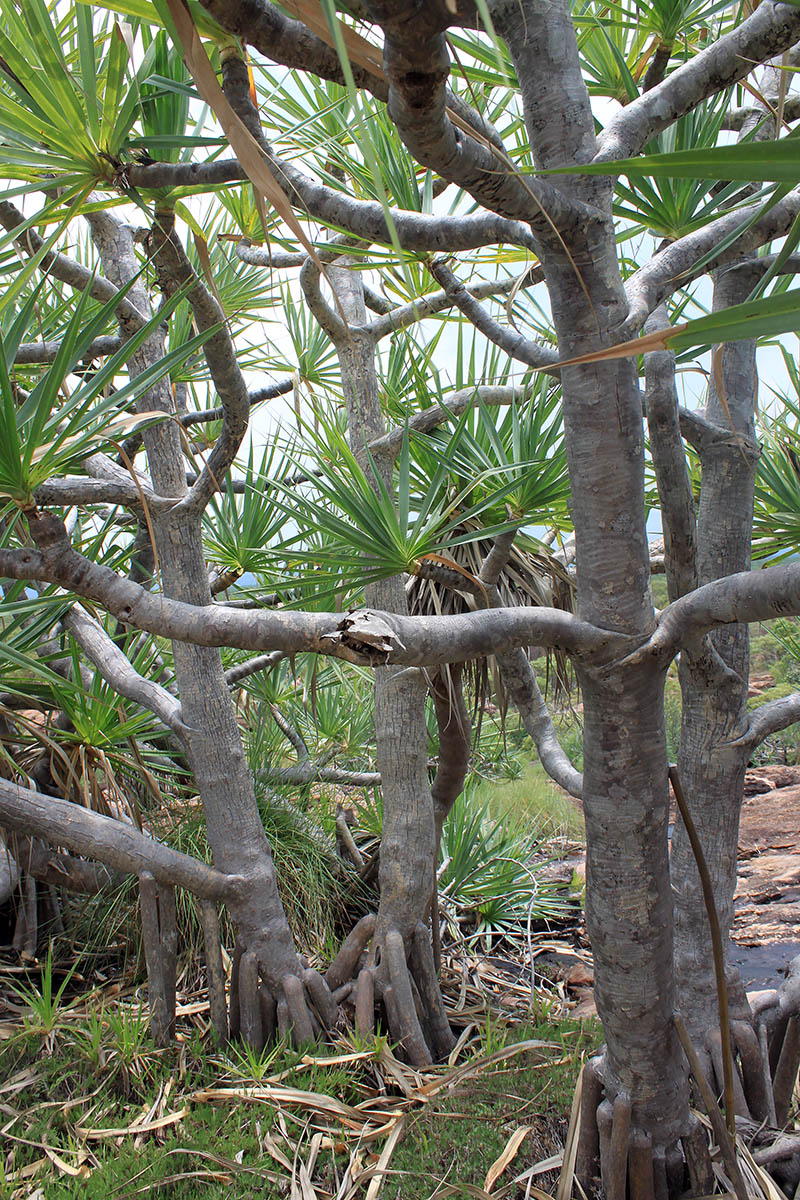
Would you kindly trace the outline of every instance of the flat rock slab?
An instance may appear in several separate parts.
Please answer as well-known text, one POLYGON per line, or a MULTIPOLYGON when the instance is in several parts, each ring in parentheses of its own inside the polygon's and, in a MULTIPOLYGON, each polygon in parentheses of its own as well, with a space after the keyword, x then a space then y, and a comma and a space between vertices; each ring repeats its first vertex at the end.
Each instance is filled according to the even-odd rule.
POLYGON ((774 765, 748 771, 740 827, 739 850, 739 876, 735 900, 736 912, 732 937, 738 947, 733 958, 740 969, 746 986, 775 986, 786 963, 800 951, 800 768, 774 765))

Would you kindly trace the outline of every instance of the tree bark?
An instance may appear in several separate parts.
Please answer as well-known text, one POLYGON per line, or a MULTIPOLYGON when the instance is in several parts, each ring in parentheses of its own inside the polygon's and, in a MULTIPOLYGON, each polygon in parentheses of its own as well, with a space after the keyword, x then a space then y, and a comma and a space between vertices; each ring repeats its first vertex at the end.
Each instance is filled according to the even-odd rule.
MULTIPOLYGON (((391 991, 386 1010, 393 1033, 401 1038, 406 1054, 417 1065, 423 1065, 444 1048, 420 1029, 413 1000, 407 961, 414 951, 425 958, 436 994, 430 998, 438 1015, 443 1009, 432 965, 432 947, 427 934, 427 947, 417 934, 419 926, 425 926, 435 879, 435 837, 434 806, 427 772, 426 683, 422 670, 380 666, 375 673, 376 759, 382 782, 383 818, 379 868, 380 900, 370 959, 377 968, 375 978, 379 992, 391 991)), ((360 273, 345 266, 329 268, 329 279, 349 328, 336 336, 352 451, 364 469, 369 472, 367 447, 385 432, 375 369, 375 345, 373 337, 361 331, 367 318, 360 273)), ((367 587, 367 601, 391 612, 408 614, 403 578, 395 576, 367 587)), ((387 489, 392 493, 393 458, 379 456, 374 460, 387 489)))
MULTIPOLYGON (((607 1042, 601 1074, 621 1132, 625 1105, 630 1128, 650 1135, 654 1147, 668 1148, 688 1131, 688 1090, 682 1055, 673 1026, 672 913, 667 846, 668 791, 663 709, 663 674, 655 662, 634 666, 611 662, 576 667, 584 701, 584 754, 583 797, 587 834, 586 920, 595 962, 596 996, 607 1042)), ((575 527, 578 616, 602 627, 645 640, 654 626, 644 505, 642 412, 634 365, 628 360, 613 364, 591 364, 562 370, 563 405, 575 527)), ((567 2, 529 4, 523 14, 515 3, 493 5, 494 19, 508 44, 520 81, 530 142, 539 167, 586 160, 594 155, 594 128, 567 2)), ((598 219, 542 240, 541 251, 561 357, 569 358, 611 343, 627 312, 617 259, 608 185, 578 178, 568 184, 581 200, 595 204, 598 219)), ((615 1168, 603 1164, 606 1188, 615 1168)))
MULTIPOLYGON (((729 945, 737 867, 738 828, 747 759, 747 749, 735 744, 748 728, 749 636, 747 624, 734 624, 710 634, 711 643, 730 672, 713 684, 688 654, 682 654, 679 667, 683 708, 678 769, 691 813, 709 864, 725 953, 729 945)), ((705 416, 719 426, 726 427, 736 436, 718 440, 701 451, 702 483, 697 525, 697 582, 702 585, 732 572, 750 570, 754 483, 758 452, 754 423, 756 393, 755 342, 741 341, 716 348, 717 365, 711 381, 705 416)), ((690 1035, 702 1047, 709 1032, 719 1027, 710 938, 697 870, 683 823, 678 817, 672 840, 671 868, 675 898, 675 970, 681 1010, 690 1035)), ((742 269, 721 272, 715 280, 714 311, 743 301, 756 280, 755 273, 742 269)))
MULTIPOLYGON (((302 977, 302 969, 279 895, 270 849, 263 829, 219 650, 173 641, 173 651, 186 751, 203 805, 209 841, 217 868, 226 874, 244 875, 249 885, 229 905, 239 940, 247 951, 255 954, 265 983, 276 998, 283 996, 286 979, 302 977)), ((152 515, 164 597, 176 597, 202 607, 211 603, 199 508, 175 515, 169 512, 152 515)), ((187 493, 180 440, 174 421, 146 431, 144 438, 153 486, 159 493, 179 498, 187 493)), ((118 286, 128 283, 139 271, 130 230, 106 214, 94 214, 89 220, 107 278, 118 286)), ((163 337, 155 334, 131 360, 132 373, 143 370, 163 353, 163 337)), ((167 380, 137 401, 140 412, 157 407, 171 411, 173 404, 167 380)), ((128 293, 143 313, 149 310, 148 298, 140 282, 128 293)), ((160 231, 156 230, 153 248, 158 256, 160 231)))

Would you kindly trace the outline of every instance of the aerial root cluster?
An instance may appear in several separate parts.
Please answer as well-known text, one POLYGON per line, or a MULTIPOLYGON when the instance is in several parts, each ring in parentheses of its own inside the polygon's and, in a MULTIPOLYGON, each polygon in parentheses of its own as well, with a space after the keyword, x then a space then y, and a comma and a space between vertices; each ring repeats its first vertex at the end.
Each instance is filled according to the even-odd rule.
MULTIPOLYGON (((663 1200, 686 1193, 688 1184, 691 1196, 708 1196, 715 1188, 706 1130, 694 1116, 684 1135, 670 1144, 658 1145, 649 1132, 634 1125, 632 1098, 623 1091, 610 1098, 605 1095, 604 1055, 600 1054, 584 1066, 575 1175, 588 1196, 600 1191, 609 1200, 663 1200)), ((761 1144, 767 1138, 776 1144, 763 1152, 763 1160, 794 1188, 800 1181, 800 1160, 795 1138, 780 1138, 779 1132, 788 1118, 800 1063, 800 955, 790 965, 787 978, 776 991, 761 995, 751 1009, 737 976, 730 983, 730 1039, 734 1062, 734 1111, 740 1130, 757 1132, 761 1144)), ((684 1041, 692 1072, 731 1177, 741 1182, 741 1175, 715 1099, 723 1091, 723 1057, 721 1036, 717 1030, 708 1033, 700 1050, 684 1041)), ((679 1018, 675 1019, 683 1040, 688 1037, 679 1018)))
POLYGON ((361 1034, 372 1034, 375 1028, 376 1003, 382 1004, 390 1034, 400 1043, 405 1056, 412 1065, 425 1066, 446 1056, 455 1044, 445 1012, 434 963, 429 930, 422 922, 417 924, 408 947, 401 933, 393 927, 378 933, 376 916, 369 914, 362 918, 347 937, 325 976, 328 986, 341 1003, 347 1003, 353 1008, 356 1027, 361 1034))
MULTIPOLYGON (((258 1051, 276 1037, 289 1038, 297 1045, 311 1043, 337 1027, 345 1005, 349 1008, 360 1033, 369 1035, 375 1031, 376 1007, 383 1006, 386 1028, 400 1044, 405 1057, 415 1066, 424 1066, 448 1056, 454 1042, 439 988, 428 927, 420 921, 407 943, 396 928, 378 934, 375 914, 364 915, 349 934, 324 976, 298 958, 298 969, 273 980, 256 952, 237 942, 231 970, 230 1011, 226 1002, 225 975, 217 909, 212 900, 199 901, 205 945, 211 1026, 220 1045, 237 1036, 258 1051)), ((174 1035, 177 938, 174 889, 158 883, 149 871, 139 875, 139 891, 153 1035, 158 1044, 167 1044, 174 1035)))
POLYGON ((738 1115, 768 1122, 779 1129, 788 1118, 795 1083, 800 1067, 800 956, 796 956, 789 965, 786 979, 776 991, 757 998, 753 1006, 751 1022, 735 1022, 733 1033, 742 1070, 743 1109, 738 1115), (748 1039, 753 1030, 758 1054, 748 1039))
POLYGON ((618 1093, 614 1099, 604 1098, 603 1058, 599 1055, 589 1061, 583 1069, 580 1120, 575 1175, 586 1196, 601 1191, 608 1200, 649 1200, 663 1200, 685 1193, 687 1172, 692 1195, 710 1195, 714 1189, 714 1177, 705 1131, 696 1117, 692 1117, 684 1137, 665 1145, 655 1142, 650 1132, 632 1123, 633 1105, 631 1097, 625 1092, 618 1093))
POLYGON ((312 1043, 337 1026, 339 1008, 324 979, 317 971, 300 961, 300 973, 286 972, 277 982, 268 980, 256 953, 237 945, 232 968, 230 1015, 230 1037, 239 1036, 248 1045, 259 1051, 268 1043, 278 1038, 290 1038, 297 1046, 312 1043))
MULTIPOLYGON (((789 964, 787 977, 777 990, 761 994, 750 1006, 736 971, 728 979, 730 1043, 735 1069, 733 1074, 734 1108, 737 1117, 778 1128, 785 1124, 789 1113, 794 1086, 800 1066, 800 955, 789 964)), ((723 1088, 723 1048, 719 1029, 706 1033, 704 1046, 696 1053, 705 1078, 718 1094, 723 1088)))

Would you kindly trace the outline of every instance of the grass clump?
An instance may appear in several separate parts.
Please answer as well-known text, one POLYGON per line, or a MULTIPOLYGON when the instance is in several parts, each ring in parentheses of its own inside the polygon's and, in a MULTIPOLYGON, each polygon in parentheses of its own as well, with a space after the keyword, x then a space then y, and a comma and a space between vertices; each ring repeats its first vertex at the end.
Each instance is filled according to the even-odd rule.
POLYGON ((582 812, 574 800, 555 785, 538 762, 522 761, 520 773, 516 778, 505 780, 484 780, 476 790, 477 799, 486 802, 490 813, 497 819, 536 830, 541 837, 567 837, 571 840, 583 841, 585 836, 582 812))
POLYGON ((110 990, 75 998, 60 1007, 48 1031, 23 1020, 33 1007, 5 1005, 14 1019, 0 1023, 0 1103, 3 1107, 3 1156, 0 1173, 0 1200, 88 1198, 124 1200, 159 1190, 178 1200, 221 1194, 231 1198, 300 1193, 304 1174, 312 1187, 336 1195, 348 1172, 352 1183, 365 1171, 364 1185, 388 1146, 391 1151, 380 1195, 427 1200, 443 1177, 455 1186, 480 1184, 515 1129, 525 1126, 525 1137, 508 1175, 561 1148, 581 1056, 600 1039, 595 1026, 541 1019, 518 1025, 489 1018, 468 1037, 455 1066, 434 1068, 422 1077, 401 1065, 382 1036, 360 1044, 342 1034, 337 1044, 308 1054, 280 1045, 257 1054, 238 1045, 219 1050, 208 1042, 198 1004, 185 1003, 176 1045, 160 1050, 151 1043, 144 1008, 110 990))

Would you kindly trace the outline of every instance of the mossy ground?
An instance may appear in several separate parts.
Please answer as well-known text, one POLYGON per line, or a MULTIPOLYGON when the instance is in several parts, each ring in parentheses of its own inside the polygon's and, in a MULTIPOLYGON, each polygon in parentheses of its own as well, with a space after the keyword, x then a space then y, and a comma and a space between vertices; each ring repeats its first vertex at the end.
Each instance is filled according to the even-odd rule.
POLYGON ((382 1197, 427 1200, 444 1179, 460 1194, 462 1185, 479 1187, 516 1128, 527 1130, 513 1165, 514 1174, 559 1150, 566 1130, 572 1093, 582 1054, 599 1042, 597 1026, 541 1017, 534 1022, 512 1023, 489 1019, 467 1042, 451 1084, 425 1102, 410 1100, 395 1089, 379 1061, 383 1042, 378 1038, 370 1055, 352 1044, 320 1050, 317 1057, 335 1058, 342 1051, 346 1061, 323 1063, 279 1047, 259 1056, 236 1050, 217 1052, 184 1022, 178 1044, 164 1051, 154 1048, 138 1015, 133 1037, 81 1002, 74 1008, 56 1012, 46 1029, 37 1014, 3 1026, 0 1047, 0 1108, 2 1115, 0 1197, 124 1199, 157 1191, 180 1200, 204 1196, 289 1196, 302 1177, 300 1167, 314 1159, 307 1176, 311 1196, 336 1196, 349 1166, 374 1167, 386 1137, 358 1148, 359 1134, 347 1120, 321 1119, 313 1101, 253 1096, 252 1089, 287 1088, 354 1106, 372 1100, 390 1113, 402 1110, 403 1129, 381 1184, 382 1197), (513 1046, 530 1038, 546 1045, 516 1053, 513 1046), (495 1052, 500 1060, 482 1062, 495 1052))
MULTIPOLYGON (((391 1159, 391 1172, 382 1191, 387 1200, 428 1200, 443 1183, 451 1184, 457 1197, 469 1197, 469 1187, 483 1188, 489 1168, 499 1157, 516 1130, 526 1127, 526 1135, 503 1183, 563 1149, 581 1056, 597 1047, 601 1039, 599 1025, 593 1021, 582 1024, 543 1020, 532 1026, 521 1025, 507 1034, 515 1039, 532 1038, 555 1043, 561 1046, 554 1059, 530 1051, 468 1077, 440 1100, 410 1117, 404 1138, 391 1159)), ((553 1193, 558 1171, 549 1171, 533 1179, 534 1185, 553 1193)))

